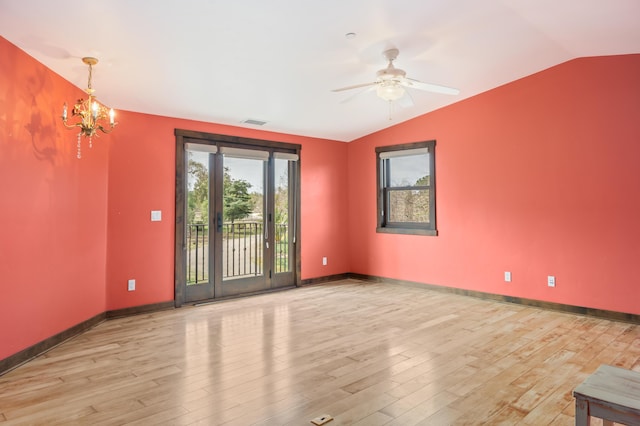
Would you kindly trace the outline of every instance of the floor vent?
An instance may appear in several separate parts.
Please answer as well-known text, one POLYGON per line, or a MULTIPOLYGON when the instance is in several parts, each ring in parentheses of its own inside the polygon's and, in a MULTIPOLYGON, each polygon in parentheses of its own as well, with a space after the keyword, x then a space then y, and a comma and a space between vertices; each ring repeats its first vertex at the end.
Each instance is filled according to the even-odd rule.
POLYGON ((332 416, 327 414, 322 415, 311 420, 311 424, 318 426, 323 425, 333 420, 332 416))

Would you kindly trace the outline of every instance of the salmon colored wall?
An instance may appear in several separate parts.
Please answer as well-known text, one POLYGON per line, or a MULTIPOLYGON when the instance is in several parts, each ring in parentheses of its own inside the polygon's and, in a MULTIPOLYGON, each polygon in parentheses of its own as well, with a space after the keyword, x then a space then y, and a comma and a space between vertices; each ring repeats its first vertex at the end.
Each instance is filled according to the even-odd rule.
POLYGON ((46 68, 0 36, 0 360, 105 311, 105 300, 107 201, 107 136, 96 141, 90 151, 85 143, 83 160, 76 159, 76 132, 64 128, 59 117, 63 101, 71 102, 83 96, 83 92, 46 68))
POLYGON ((347 163, 347 150, 348 144, 340 143, 334 148, 321 142, 303 144, 302 155, 301 211, 302 233, 302 279, 322 277, 350 272, 350 257, 347 244, 348 232, 347 163), (327 257, 327 266, 322 265, 322 257, 327 257))
POLYGON ((346 143, 274 133, 257 130, 127 112, 120 112, 118 116, 119 126, 110 145, 107 283, 107 310, 112 310, 174 300, 175 148, 175 128, 301 144, 302 196, 301 203, 302 279, 348 272, 348 256, 345 242, 346 228, 346 143), (150 222, 150 210, 162 210, 162 222, 150 222), (136 279, 136 292, 127 292, 127 279, 136 279), (329 256, 328 266, 321 266, 321 256, 329 256))
POLYGON ((64 128, 60 122, 61 104, 82 97, 84 93, 0 36, 0 224, 0 360, 106 311, 173 300, 174 195, 175 183, 175 128, 256 138, 301 144, 303 206, 301 216, 303 279, 348 272, 346 236, 346 143, 121 111, 117 112, 118 127, 112 134, 99 137, 91 150, 84 144, 82 160, 76 159, 76 133, 64 128), (150 210, 162 210, 162 222, 150 222, 150 210), (136 278, 138 290, 127 293, 126 284, 128 278, 136 278), (318 256, 329 256, 329 265, 322 267, 318 256))
POLYGON ((576 59, 353 142, 348 145, 350 271, 358 273, 636 314, 640 314, 640 196, 640 78, 640 55, 576 59), (437 209, 438 237, 376 234, 375 146, 436 139, 437 209), (546 287, 547 274, 556 276, 556 288, 546 287), (513 282, 504 283, 503 271, 511 271, 513 282))
POLYGON ((353 272, 639 314, 638 291, 640 240, 640 178, 636 170, 640 151, 640 55, 578 59, 558 66, 361 139, 351 144, 122 111, 118 112, 118 130, 97 140, 90 151, 85 145, 82 160, 75 159, 75 134, 63 128, 59 119, 61 101, 82 97, 82 92, 0 37, 0 360, 105 311, 173 300, 175 128, 302 144, 302 279, 353 272), (437 238, 375 233, 375 146, 437 139, 437 238), (163 222, 150 222, 150 210, 163 210, 163 222), (546 275, 557 276, 557 288, 546 288, 546 275), (136 278, 137 291, 126 292, 126 280, 136 278), (512 284, 502 282, 506 269, 514 274, 512 284), (330 260, 326 267, 320 263, 324 255, 330 260))

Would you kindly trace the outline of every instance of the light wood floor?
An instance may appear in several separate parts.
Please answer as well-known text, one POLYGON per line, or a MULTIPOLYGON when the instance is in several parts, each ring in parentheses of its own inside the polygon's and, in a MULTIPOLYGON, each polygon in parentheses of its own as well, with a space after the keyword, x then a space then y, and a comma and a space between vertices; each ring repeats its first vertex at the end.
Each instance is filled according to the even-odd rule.
POLYGON ((326 413, 336 418, 328 426, 351 424, 366 425, 573 424, 574 410, 571 391, 602 363, 640 370, 640 326, 394 285, 348 280, 207 305, 107 321, 36 359, 0 377, 0 424, 24 424, 261 425, 310 425, 311 419, 326 413))

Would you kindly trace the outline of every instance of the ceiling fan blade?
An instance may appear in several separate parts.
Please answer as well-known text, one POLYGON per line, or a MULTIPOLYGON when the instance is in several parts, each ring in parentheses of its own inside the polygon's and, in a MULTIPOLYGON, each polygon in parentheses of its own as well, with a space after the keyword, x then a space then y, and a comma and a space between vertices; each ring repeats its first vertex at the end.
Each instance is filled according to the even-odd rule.
POLYGON ((363 90, 359 91, 348 97, 339 102, 342 104, 344 104, 349 102, 365 93, 375 90, 376 86, 374 85, 370 86, 363 90))
POLYGON ((456 95, 460 93, 458 89, 423 82, 409 78, 403 78, 400 82, 403 86, 415 89, 437 93, 444 94, 452 95, 456 95))
POLYGON ((370 86, 373 86, 377 84, 377 82, 369 82, 371 83, 366 83, 354 85, 332 90, 334 92, 339 92, 353 89, 370 86))
POLYGON ((401 107, 403 108, 407 108, 411 107, 415 105, 413 99, 408 91, 405 90, 405 94, 403 96, 396 100, 397 104, 401 107))

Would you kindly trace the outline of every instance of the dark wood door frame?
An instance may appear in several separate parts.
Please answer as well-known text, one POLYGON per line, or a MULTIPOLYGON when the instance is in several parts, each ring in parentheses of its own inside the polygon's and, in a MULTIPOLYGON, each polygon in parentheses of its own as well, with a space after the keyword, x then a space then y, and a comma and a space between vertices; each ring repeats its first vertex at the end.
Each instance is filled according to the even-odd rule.
MULTIPOLYGON (((187 195, 186 186, 187 159, 185 155, 185 143, 192 143, 209 145, 242 147, 265 150, 271 152, 281 152, 300 155, 301 145, 281 142, 248 138, 179 129, 175 129, 176 146, 175 229, 175 236, 174 297, 175 306, 179 307, 186 303, 186 239, 185 230, 187 195)), ((300 160, 297 160, 293 169, 294 194, 292 194, 294 215, 294 238, 293 248, 295 255, 295 261, 292 267, 293 277, 291 285, 300 286, 301 282, 301 263, 300 256, 301 252, 300 199, 300 160)))

